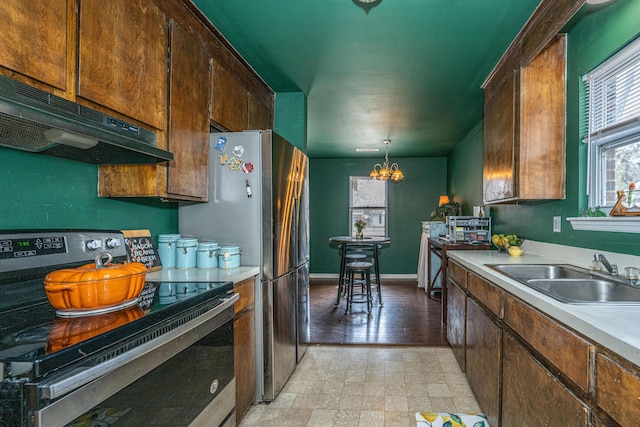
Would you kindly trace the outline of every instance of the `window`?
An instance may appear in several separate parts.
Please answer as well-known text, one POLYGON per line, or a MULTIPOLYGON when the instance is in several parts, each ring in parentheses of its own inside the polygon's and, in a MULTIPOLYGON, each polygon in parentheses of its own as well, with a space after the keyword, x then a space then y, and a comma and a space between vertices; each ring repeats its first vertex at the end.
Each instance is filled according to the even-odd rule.
MULTIPOLYGON (((640 39, 639 38, 583 77, 588 111, 585 133, 585 141, 588 145, 588 183, 589 207, 612 207, 617 200, 617 191, 628 189, 631 182, 635 183, 636 188, 640 188, 640 39)), ((640 202, 640 197, 635 196, 636 202, 640 202)))
POLYGON ((350 177, 350 213, 351 237, 356 235, 355 221, 361 220, 365 222, 364 235, 366 237, 378 236, 387 237, 387 181, 376 180, 369 177, 350 177))

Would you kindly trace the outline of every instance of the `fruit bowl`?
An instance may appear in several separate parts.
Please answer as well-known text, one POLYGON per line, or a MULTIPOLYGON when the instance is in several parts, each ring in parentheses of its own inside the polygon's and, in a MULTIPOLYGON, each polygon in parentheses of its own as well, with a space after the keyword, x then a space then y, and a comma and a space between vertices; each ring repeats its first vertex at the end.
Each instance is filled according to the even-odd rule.
POLYGON ((510 247, 520 247, 523 242, 525 241, 525 237, 512 234, 504 235, 506 234, 494 234, 492 237, 492 243, 497 247, 499 252, 506 253, 510 247))

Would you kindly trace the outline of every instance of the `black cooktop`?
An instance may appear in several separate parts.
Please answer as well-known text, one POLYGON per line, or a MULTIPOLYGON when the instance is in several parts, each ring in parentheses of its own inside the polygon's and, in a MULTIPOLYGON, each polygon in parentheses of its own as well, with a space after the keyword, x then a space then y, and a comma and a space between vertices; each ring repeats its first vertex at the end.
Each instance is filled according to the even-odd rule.
MULTIPOLYGON (((115 355, 128 350, 162 333, 167 332, 219 305, 227 295, 233 291, 233 282, 198 283, 194 291, 178 296, 160 296, 159 288, 165 284, 157 282, 147 282, 139 301, 127 307, 105 313, 90 315, 59 316, 43 294, 35 299, 32 292, 21 304, 5 307, 0 312, 0 367, 3 378, 23 378, 36 379, 51 375, 75 363, 82 362, 83 366, 93 366, 115 355)), ((42 282, 27 283, 16 289, 42 288, 42 282)), ((12 301, 20 301, 19 295, 12 295, 12 301)))

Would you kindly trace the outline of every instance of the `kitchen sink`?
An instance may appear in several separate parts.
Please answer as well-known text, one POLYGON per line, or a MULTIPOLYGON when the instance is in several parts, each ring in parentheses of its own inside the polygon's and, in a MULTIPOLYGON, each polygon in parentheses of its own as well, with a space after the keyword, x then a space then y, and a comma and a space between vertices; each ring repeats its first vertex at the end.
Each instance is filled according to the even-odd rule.
POLYGON ((640 287, 634 287, 629 280, 619 276, 614 276, 591 271, 570 265, 558 264, 499 264, 487 266, 538 291, 559 301, 570 304, 613 304, 640 305, 640 287))

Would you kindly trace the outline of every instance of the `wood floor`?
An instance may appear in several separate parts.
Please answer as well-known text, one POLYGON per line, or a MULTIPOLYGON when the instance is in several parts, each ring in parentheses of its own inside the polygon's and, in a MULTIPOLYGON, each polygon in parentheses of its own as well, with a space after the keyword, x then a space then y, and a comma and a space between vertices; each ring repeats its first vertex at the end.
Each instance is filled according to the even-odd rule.
POLYGON ((366 304, 355 305, 349 313, 345 314, 345 299, 341 299, 340 305, 335 305, 337 294, 337 280, 314 279, 310 280, 310 336, 312 344, 367 344, 390 345, 449 346, 446 337, 446 325, 441 325, 441 303, 427 297, 424 289, 418 288, 415 280, 395 280, 383 279, 381 288, 383 303, 381 308, 377 303, 377 297, 374 290, 374 306, 370 314, 366 311, 366 304))

